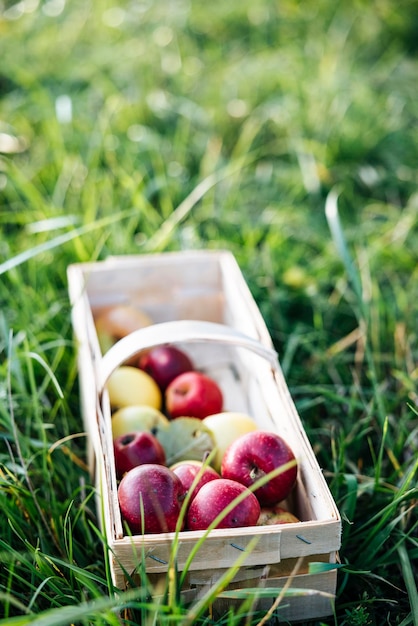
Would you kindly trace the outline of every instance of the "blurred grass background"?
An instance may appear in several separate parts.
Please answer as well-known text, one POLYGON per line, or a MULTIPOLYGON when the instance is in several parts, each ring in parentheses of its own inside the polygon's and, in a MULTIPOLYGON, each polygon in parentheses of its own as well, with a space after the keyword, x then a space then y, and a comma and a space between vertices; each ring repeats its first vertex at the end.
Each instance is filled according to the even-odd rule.
POLYGON ((109 255, 201 248, 228 248, 236 257, 269 327, 297 407, 344 518, 342 560, 335 619, 338 624, 416 624, 417 526, 416 499, 417 427, 417 344, 418 169, 417 78, 418 7, 416 1, 267 1, 193 2, 185 0, 104 1, 2 0, 0 7, 0 366, 1 501, 8 518, 1 521, 3 562, 0 577, 5 619, 16 613, 36 614, 54 604, 74 606, 100 589, 105 576, 100 543, 89 525, 94 513, 84 464, 85 442, 80 436, 48 453, 55 441, 80 431, 79 397, 66 282, 67 264, 105 258, 109 255), (99 577, 91 586, 69 567, 56 583, 49 560, 59 557, 99 577), (325 206, 339 221, 328 223, 325 206))

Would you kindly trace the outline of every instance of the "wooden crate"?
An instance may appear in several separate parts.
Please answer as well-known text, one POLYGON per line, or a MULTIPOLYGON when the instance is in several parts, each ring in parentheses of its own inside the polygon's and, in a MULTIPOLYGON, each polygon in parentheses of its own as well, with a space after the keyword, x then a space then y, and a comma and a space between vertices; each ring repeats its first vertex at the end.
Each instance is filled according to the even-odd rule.
MULTIPOLYGON (((314 590, 309 594, 284 600, 279 615, 288 620, 315 619, 332 613, 332 596, 336 589, 336 569, 327 566, 337 561, 341 530, 340 516, 306 435, 285 381, 265 323, 232 254, 226 251, 191 251, 150 255, 114 257, 102 262, 70 265, 68 269, 69 292, 72 305, 74 333, 78 343, 78 359, 83 419, 88 434, 90 463, 97 486, 99 515, 108 544, 111 568, 115 586, 123 589, 127 583, 126 573, 133 578, 144 553, 147 573, 153 580, 165 576, 173 537, 170 533, 130 537, 125 535, 117 500, 117 487, 111 433, 111 411, 105 384, 111 372, 133 354, 155 345, 175 342, 189 353, 197 366, 218 381, 224 394, 226 410, 243 411, 251 415, 261 428, 278 432, 291 446, 299 462, 298 481, 288 504, 302 522, 282 525, 211 531, 190 565, 184 593, 196 598, 216 581, 243 553, 253 537, 259 538, 256 547, 248 554, 229 588, 234 589, 256 586, 277 587, 279 593, 284 586, 314 590), (156 324, 131 334, 102 356, 93 318, 104 306, 127 303, 147 313, 156 324)), ((204 531, 182 531, 180 537, 177 559, 179 570, 183 569, 191 550, 204 531)), ((261 610, 267 610, 273 601, 264 599, 259 601, 261 610)), ((219 600, 217 610, 222 610, 229 601, 219 600)))

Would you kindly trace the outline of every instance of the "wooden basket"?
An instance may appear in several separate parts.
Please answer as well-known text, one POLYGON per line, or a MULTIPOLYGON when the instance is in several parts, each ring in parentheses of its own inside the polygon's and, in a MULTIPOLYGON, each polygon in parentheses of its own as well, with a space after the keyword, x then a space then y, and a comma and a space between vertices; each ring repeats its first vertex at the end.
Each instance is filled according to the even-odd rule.
MULTIPOLYGON (((229 589, 259 586, 282 588, 286 586, 313 591, 298 597, 284 599, 279 616, 290 621, 315 619, 332 613, 332 597, 336 589, 336 562, 340 545, 341 519, 291 398, 266 326, 233 256, 227 251, 198 251, 109 258, 103 262, 70 265, 68 275, 74 333, 78 343, 78 358, 83 420, 88 435, 90 465, 97 485, 99 517, 108 543, 110 563, 115 586, 123 589, 135 573, 145 554, 146 571, 152 580, 165 576, 174 534, 168 533, 129 537, 125 535, 117 499, 117 487, 111 431, 111 411, 105 384, 112 371, 134 354, 154 346, 173 342, 188 352, 198 368, 212 376, 221 386, 225 401, 225 410, 242 411, 252 416, 261 428, 277 432, 291 445, 299 464, 298 479, 289 504, 301 522, 230 530, 218 529, 211 531, 189 566, 184 593, 197 598, 244 554, 251 539, 257 537, 257 544, 246 556, 229 589), (155 324, 131 334, 114 345, 105 355, 101 354, 93 317, 104 307, 126 302, 150 315, 155 324)), ((177 565, 182 571, 193 547, 204 531, 182 531, 179 538, 177 565)), ((262 610, 268 610, 274 600, 262 599, 257 606, 262 610)), ((216 609, 222 611, 229 601, 219 599, 216 609)))

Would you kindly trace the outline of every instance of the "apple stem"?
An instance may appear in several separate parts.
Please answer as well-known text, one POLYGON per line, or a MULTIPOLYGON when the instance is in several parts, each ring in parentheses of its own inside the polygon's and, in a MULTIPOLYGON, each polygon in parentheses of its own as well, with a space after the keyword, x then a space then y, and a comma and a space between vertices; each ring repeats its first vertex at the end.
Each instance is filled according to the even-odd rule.
POLYGON ((254 480, 254 482, 260 478, 265 475, 265 473, 261 471, 259 467, 255 466, 253 466, 250 471, 249 474, 250 477, 253 482, 254 480))

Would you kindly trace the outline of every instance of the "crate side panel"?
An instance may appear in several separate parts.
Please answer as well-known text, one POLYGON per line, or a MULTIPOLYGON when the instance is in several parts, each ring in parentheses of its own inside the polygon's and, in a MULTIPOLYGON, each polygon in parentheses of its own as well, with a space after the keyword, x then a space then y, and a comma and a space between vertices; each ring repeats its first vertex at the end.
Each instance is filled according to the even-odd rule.
POLYGON ((187 255, 174 255, 168 260, 163 257, 151 258, 144 255, 128 263, 118 258, 102 264, 98 264, 98 268, 86 267, 84 274, 87 292, 91 308, 96 315, 104 308, 118 304, 129 304, 147 313, 155 323, 178 319, 206 319, 222 322, 224 301, 220 277, 219 256, 211 254, 194 256, 190 259, 187 255))
POLYGON ((222 288, 225 298, 225 323, 238 329, 242 332, 258 340, 265 345, 269 347, 274 347, 271 338, 264 320, 247 284, 235 258, 231 255, 223 257, 221 266, 222 272, 222 288))
MULTIPOLYGON (((268 563, 280 563, 281 528, 277 526, 274 530, 263 528, 247 527, 243 528, 219 530, 204 539, 189 565, 191 571, 196 569, 215 570, 228 568, 246 552, 245 565, 250 566, 268 563), (255 538, 257 542, 249 549, 250 544, 255 538)), ((144 557, 147 572, 162 572, 167 570, 167 565, 170 561, 174 535, 170 532, 166 538, 160 535, 127 538, 114 542, 113 549, 117 560, 124 564, 128 572, 134 572, 144 557)), ((180 534, 179 543, 176 550, 176 564, 180 571, 184 568, 199 539, 203 537, 204 533, 188 531, 180 534)))
MULTIPOLYGON (((276 624, 278 619, 293 622, 317 619, 332 615, 335 599, 334 593, 336 586, 336 571, 325 572, 325 573, 309 575, 305 574, 275 579, 268 578, 263 581, 263 587, 277 589, 277 597, 259 599, 253 609, 265 613, 271 610, 274 600, 279 602, 272 615, 272 623, 276 624), (279 593, 286 588, 293 591, 293 595, 286 596, 285 592, 279 593)), ((231 608, 232 603, 239 607, 243 600, 219 599, 214 603, 214 617, 221 619, 231 608)))

